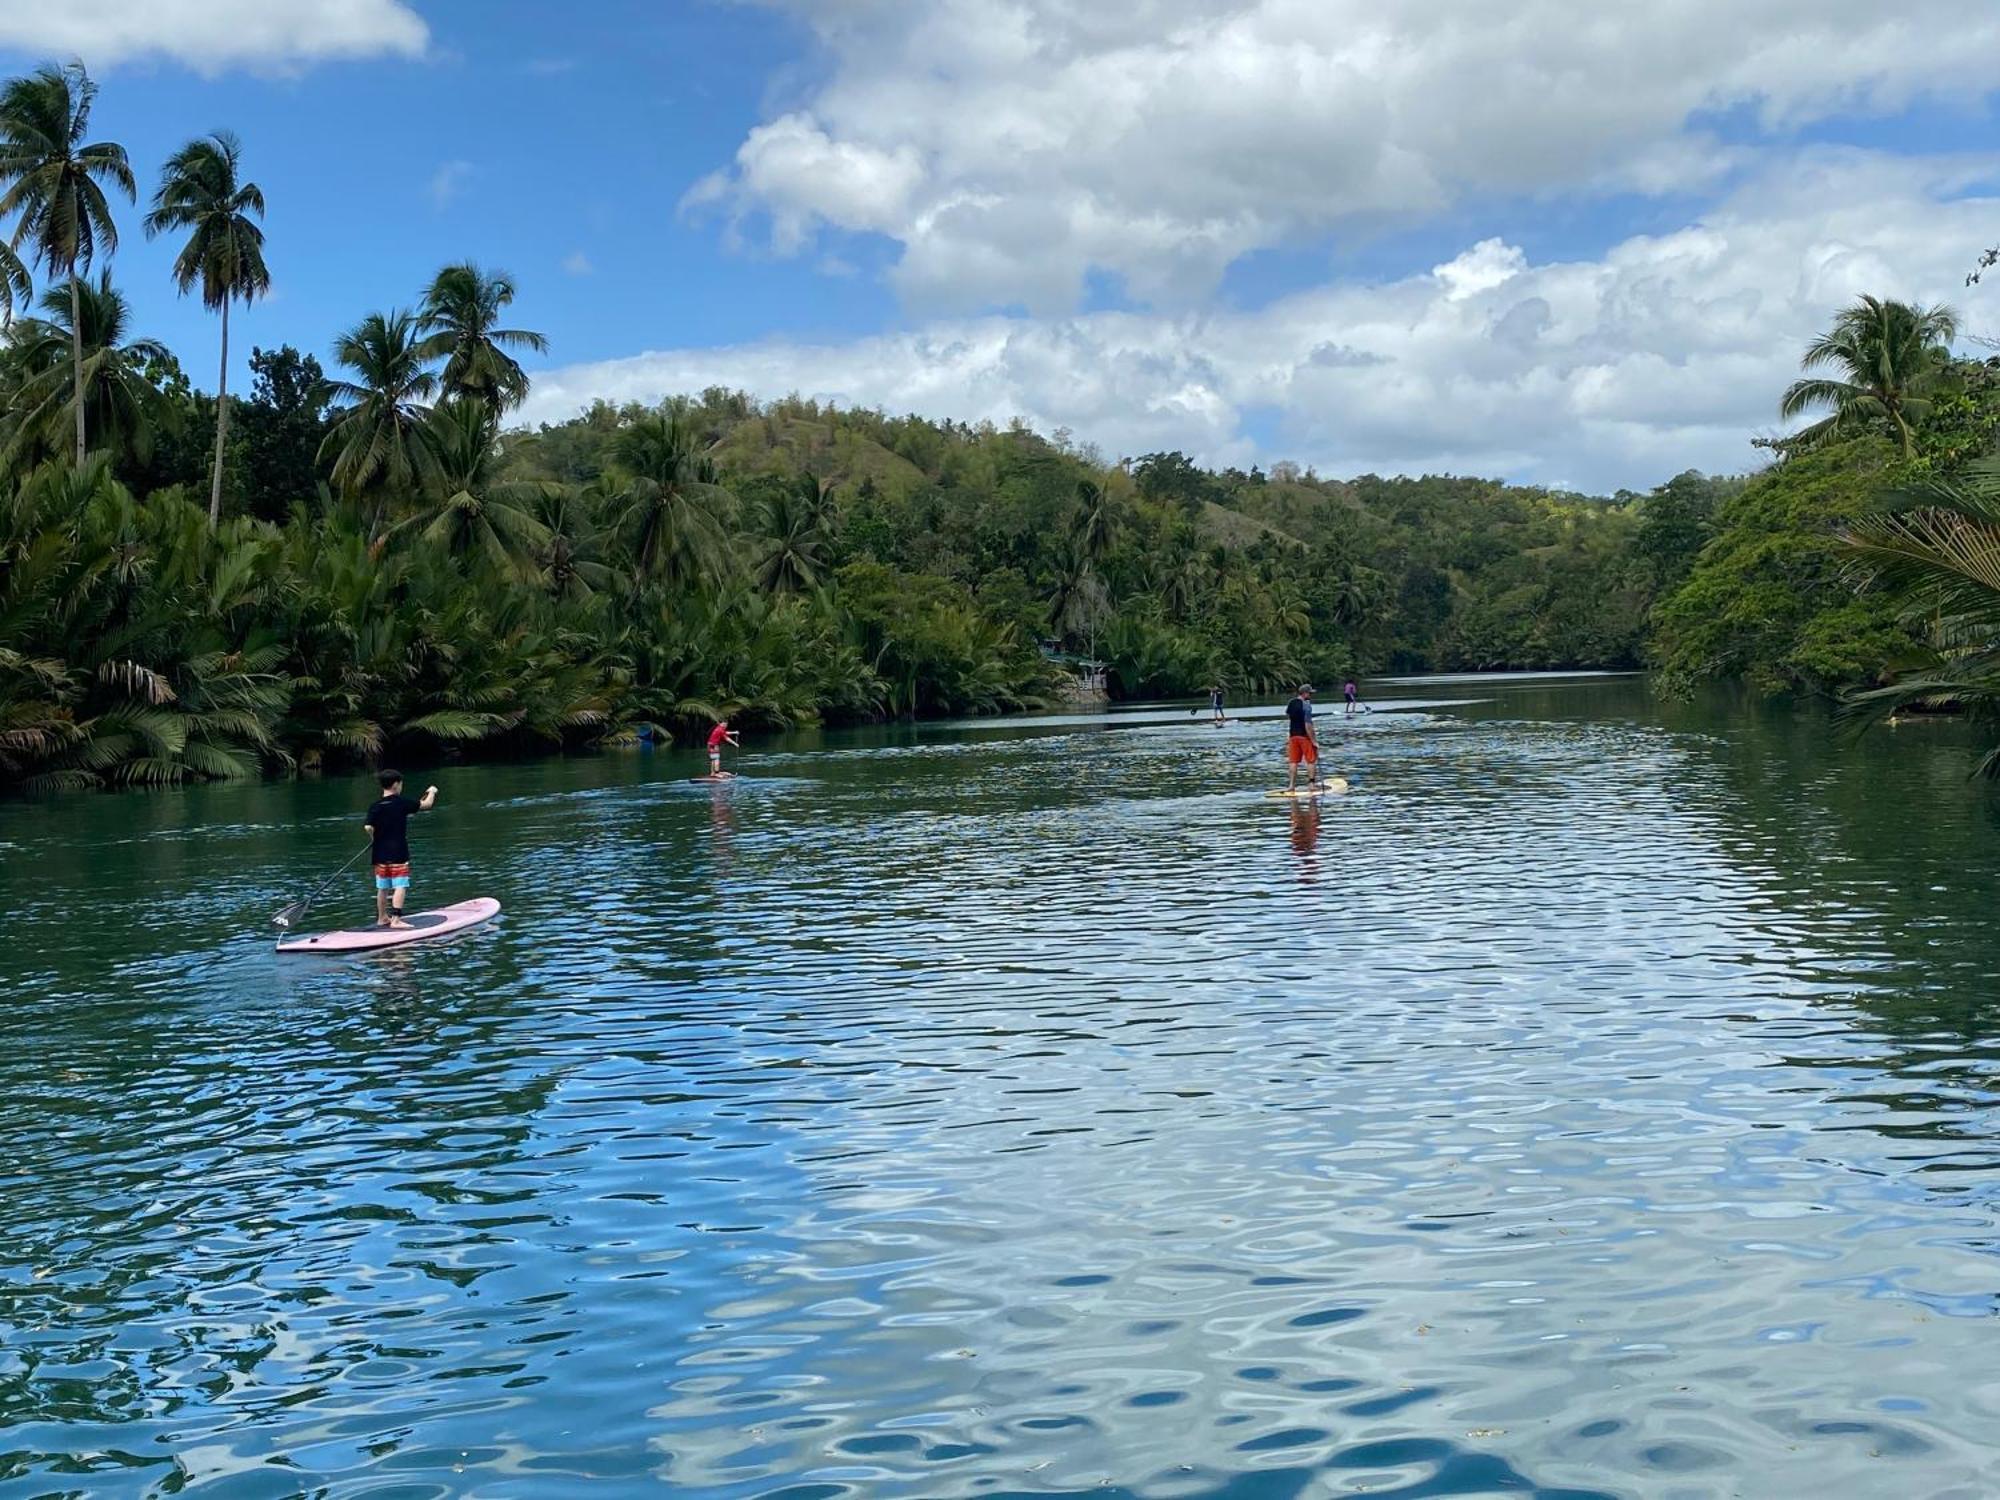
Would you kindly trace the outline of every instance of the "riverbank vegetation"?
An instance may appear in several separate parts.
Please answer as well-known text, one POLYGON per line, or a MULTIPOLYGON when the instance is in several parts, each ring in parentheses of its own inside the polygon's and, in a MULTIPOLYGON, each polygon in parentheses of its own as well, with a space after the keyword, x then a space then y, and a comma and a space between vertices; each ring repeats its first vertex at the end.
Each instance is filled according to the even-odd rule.
POLYGON ((270 286, 253 149, 224 132, 193 139, 161 167, 142 229, 180 241, 173 282, 217 313, 218 393, 197 390, 175 353, 143 335, 113 274, 120 219, 142 190, 122 148, 91 136, 92 84, 77 67, 43 70, 0 89, 0 286, 9 320, 0 349, 0 784, 37 788, 160 783, 339 763, 581 746, 645 732, 688 735, 725 712, 751 728, 1008 710, 1060 696, 1077 661, 1102 661, 1114 695, 1267 694, 1300 679, 1363 671, 1656 666, 1676 685, 1736 676, 1766 688, 1837 692, 1912 672, 1923 694, 1967 696, 1980 627, 1908 554, 1969 534, 1880 518, 1884 493, 1968 527, 1994 524, 1975 478, 2000 426, 2000 376, 1950 356, 1951 315, 1870 299, 1840 314, 1782 403, 1787 415, 1816 415, 1747 480, 1682 473, 1648 493, 1593 497, 1458 476, 1332 479, 1293 467, 1208 470, 1177 451, 1115 457, 1055 434, 710 390, 650 406, 600 406, 529 431, 513 421, 547 341, 514 317, 519 290, 505 272, 463 261, 327 338, 327 362, 290 347, 253 349, 249 392, 228 391, 230 324, 270 286))

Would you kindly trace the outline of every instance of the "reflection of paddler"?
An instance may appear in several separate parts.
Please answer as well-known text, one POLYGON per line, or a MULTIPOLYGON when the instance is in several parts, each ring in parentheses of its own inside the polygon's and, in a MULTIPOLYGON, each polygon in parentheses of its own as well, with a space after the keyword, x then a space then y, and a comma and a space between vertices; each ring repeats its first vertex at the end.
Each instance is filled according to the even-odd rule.
POLYGON ((1320 826, 1320 807, 1317 799, 1298 802, 1292 809, 1291 828, 1292 847, 1299 855, 1310 855, 1316 852, 1320 826))
POLYGON ((733 798, 729 796, 726 782, 714 787, 711 793, 711 820, 713 868, 718 872, 725 872, 733 866, 733 855, 731 838, 733 821, 733 798))

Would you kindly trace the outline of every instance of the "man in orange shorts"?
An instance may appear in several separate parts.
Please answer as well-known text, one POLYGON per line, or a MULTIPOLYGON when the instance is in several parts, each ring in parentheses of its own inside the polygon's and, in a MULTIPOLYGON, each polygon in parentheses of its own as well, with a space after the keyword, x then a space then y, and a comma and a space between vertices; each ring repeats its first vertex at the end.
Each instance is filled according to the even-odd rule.
POLYGON ((1289 730, 1287 750, 1288 774, 1287 792, 1295 790, 1300 764, 1308 766, 1309 785, 1317 785, 1319 781, 1319 760, 1313 719, 1312 700, 1313 690, 1310 684, 1302 684, 1286 708, 1289 730))

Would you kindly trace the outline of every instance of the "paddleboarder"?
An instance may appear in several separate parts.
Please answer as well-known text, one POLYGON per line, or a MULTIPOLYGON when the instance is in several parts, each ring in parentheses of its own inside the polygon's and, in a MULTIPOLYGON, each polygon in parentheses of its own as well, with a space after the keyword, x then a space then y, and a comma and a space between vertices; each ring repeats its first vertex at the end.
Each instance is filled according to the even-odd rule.
POLYGON ((1214 723, 1221 724, 1225 722, 1224 699, 1224 690, 1220 684, 1212 685, 1209 696, 1210 707, 1214 723))
POLYGON ((1348 679, 1344 685, 1345 711, 1348 716, 1352 716, 1359 710, 1358 693, 1358 684, 1354 679, 1348 679))
POLYGON ((1319 781, 1319 757, 1313 720, 1312 701, 1313 689, 1310 684, 1302 684, 1286 708, 1289 734, 1287 748, 1288 777, 1287 792, 1295 791, 1300 764, 1308 766, 1309 785, 1317 785, 1319 781))
POLYGON ((403 794, 403 777, 397 770, 383 770, 378 777, 383 796, 367 810, 365 829, 371 840, 371 862, 375 881, 378 928, 400 929, 409 927, 402 917, 410 881, 410 857, 407 834, 409 818, 419 812, 428 812, 435 804, 439 789, 431 784, 420 801, 403 794))
POLYGON ((709 734, 707 744, 711 778, 720 778, 722 774, 721 763, 722 749, 725 743, 740 748, 740 739, 729 727, 726 720, 719 720, 709 734))

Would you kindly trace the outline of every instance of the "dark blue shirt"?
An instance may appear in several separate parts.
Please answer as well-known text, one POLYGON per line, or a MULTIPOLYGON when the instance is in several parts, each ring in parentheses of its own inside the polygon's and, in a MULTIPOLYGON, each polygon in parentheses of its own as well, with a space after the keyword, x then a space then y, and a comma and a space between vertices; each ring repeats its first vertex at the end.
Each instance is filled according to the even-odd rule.
POLYGON ((410 857, 407 836, 408 818, 422 810, 417 800, 401 793, 384 797, 371 806, 365 818, 366 824, 373 829, 372 841, 372 864, 408 863, 410 857))

